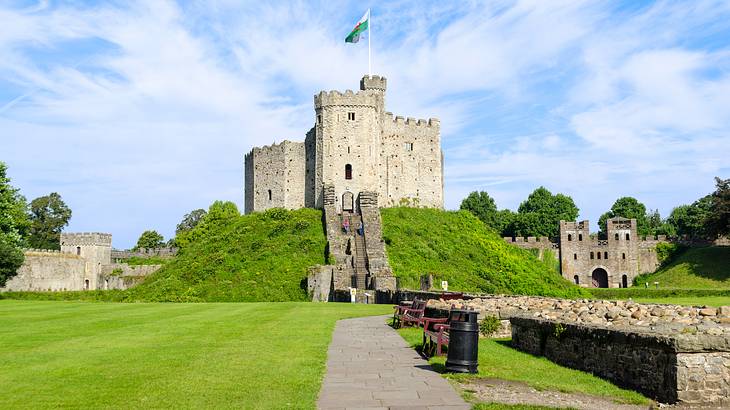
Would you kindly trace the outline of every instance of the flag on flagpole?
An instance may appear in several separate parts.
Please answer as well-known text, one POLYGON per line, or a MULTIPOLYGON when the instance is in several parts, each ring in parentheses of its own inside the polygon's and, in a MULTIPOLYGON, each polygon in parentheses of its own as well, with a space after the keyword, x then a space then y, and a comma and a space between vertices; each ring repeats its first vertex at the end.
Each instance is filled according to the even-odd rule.
POLYGON ((352 43, 357 43, 360 38, 360 34, 367 30, 368 30, 370 17, 370 11, 369 9, 357 23, 351 33, 346 37, 345 42, 352 43))

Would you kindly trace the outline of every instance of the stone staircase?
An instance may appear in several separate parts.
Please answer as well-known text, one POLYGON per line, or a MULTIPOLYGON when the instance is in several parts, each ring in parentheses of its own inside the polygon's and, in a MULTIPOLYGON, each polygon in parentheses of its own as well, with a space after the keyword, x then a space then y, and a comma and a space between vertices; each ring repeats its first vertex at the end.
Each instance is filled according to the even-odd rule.
POLYGON ((363 235, 360 235, 356 232, 353 240, 355 252, 354 259, 355 281, 357 289, 367 289, 367 277, 368 273, 367 266, 367 260, 365 239, 363 235))

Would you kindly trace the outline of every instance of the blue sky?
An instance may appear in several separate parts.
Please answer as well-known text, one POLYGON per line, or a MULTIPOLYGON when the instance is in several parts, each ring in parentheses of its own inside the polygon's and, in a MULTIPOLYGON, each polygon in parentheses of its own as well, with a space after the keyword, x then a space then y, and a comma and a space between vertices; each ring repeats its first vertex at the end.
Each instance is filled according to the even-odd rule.
POLYGON ((620 196, 631 195, 665 216, 677 205, 689 203, 713 190, 713 176, 730 177, 730 1, 509 1, 269 2, 231 1, 0 2, 0 160, 7 162, 13 183, 30 199, 58 191, 75 213, 67 230, 112 232, 115 248, 131 247, 144 229, 156 229, 168 238, 184 214, 219 199, 234 201, 243 209, 243 155, 253 147, 287 139, 300 141, 313 122, 312 96, 322 89, 353 89, 367 69, 367 43, 345 44, 343 39, 368 6, 372 8, 373 71, 388 78, 387 108, 398 115, 441 119, 445 164, 446 207, 454 209, 471 190, 487 190, 501 208, 514 209, 539 185, 572 196, 580 209, 580 218, 594 221, 620 196))

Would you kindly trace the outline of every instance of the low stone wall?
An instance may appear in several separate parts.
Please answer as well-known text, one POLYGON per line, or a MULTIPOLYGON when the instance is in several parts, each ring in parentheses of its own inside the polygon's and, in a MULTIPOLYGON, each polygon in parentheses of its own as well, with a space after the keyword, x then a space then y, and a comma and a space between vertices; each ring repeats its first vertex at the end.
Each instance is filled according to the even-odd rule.
POLYGON ((634 389, 661 402, 670 403, 680 402, 694 404, 730 405, 730 339, 724 336, 685 334, 669 335, 625 329, 616 329, 529 317, 513 316, 510 320, 512 328, 512 343, 514 347, 529 353, 543 356, 562 365, 590 372, 625 387, 634 389))
POLYGON ((124 290, 132 287, 142 282, 148 276, 160 269, 163 265, 130 265, 122 263, 114 263, 116 264, 103 265, 100 281, 100 289, 117 289, 124 290))

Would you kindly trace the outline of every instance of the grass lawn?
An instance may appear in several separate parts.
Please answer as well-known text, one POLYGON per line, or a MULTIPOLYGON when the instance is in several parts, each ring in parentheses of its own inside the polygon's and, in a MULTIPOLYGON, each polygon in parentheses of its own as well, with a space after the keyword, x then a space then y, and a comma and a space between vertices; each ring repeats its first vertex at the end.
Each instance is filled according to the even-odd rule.
MULTIPOLYGON (((622 389, 609 382, 594 376, 588 373, 559 366, 545 358, 530 355, 507 346, 505 341, 490 339, 480 339, 479 346, 479 375, 471 375, 451 374, 446 377, 457 379, 475 377, 487 377, 524 382, 539 390, 555 390, 563 392, 575 392, 608 397, 618 402, 637 404, 645 404, 651 401, 635 391, 622 389)), ((421 345, 422 330, 413 328, 399 329, 399 333, 413 346, 417 347, 421 345)), ((445 362, 445 357, 434 357, 430 361, 437 369, 442 368, 445 362)), ((491 404, 477 409, 507 408, 497 404, 491 404)))
POLYGON ((371 305, 292 303, 204 304, 134 304, 0 300, 0 385, 3 391, 0 397, 0 408, 310 408, 314 408, 325 367, 327 348, 336 321, 343 318, 389 313, 393 309, 388 305, 371 305))
POLYGON ((637 279, 638 283, 650 283, 659 282, 659 287, 703 289, 730 289, 730 246, 717 247, 691 248, 680 254, 666 266, 662 267, 652 274, 644 275, 637 279))

